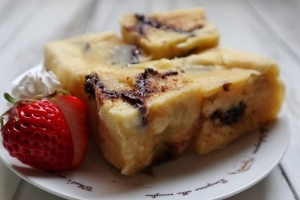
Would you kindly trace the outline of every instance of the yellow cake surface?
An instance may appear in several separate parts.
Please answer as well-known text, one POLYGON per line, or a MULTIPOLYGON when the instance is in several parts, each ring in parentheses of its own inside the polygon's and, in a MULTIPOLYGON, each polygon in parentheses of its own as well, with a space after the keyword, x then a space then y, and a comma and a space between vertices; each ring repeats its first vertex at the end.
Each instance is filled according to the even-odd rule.
POLYGON ((69 82, 67 74, 73 73, 82 69, 91 69, 97 67, 106 67, 117 68, 124 67, 129 64, 139 63, 150 59, 149 55, 145 53, 142 49, 124 42, 121 38, 120 39, 114 31, 107 31, 96 34, 86 34, 77 37, 66 39, 49 42, 45 45, 44 53, 46 69, 49 69, 58 75, 63 85, 65 85, 69 82))
POLYGON ((217 46, 219 39, 219 34, 215 26, 206 20, 204 9, 198 6, 197 8, 181 9, 164 12, 144 14, 130 13, 123 16, 120 21, 122 36, 126 42, 139 45, 147 51, 152 57, 152 59, 171 58, 183 56, 187 55, 192 50, 197 48, 197 49, 201 50, 217 46))

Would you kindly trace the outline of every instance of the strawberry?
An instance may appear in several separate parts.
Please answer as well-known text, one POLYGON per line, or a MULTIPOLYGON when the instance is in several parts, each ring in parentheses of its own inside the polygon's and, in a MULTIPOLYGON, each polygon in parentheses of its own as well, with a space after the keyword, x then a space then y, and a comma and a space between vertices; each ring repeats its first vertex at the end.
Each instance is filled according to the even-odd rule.
POLYGON ((73 96, 69 95, 60 95, 62 96, 57 96, 53 101, 61 110, 67 122, 69 128, 72 135, 72 140, 74 147, 74 156, 73 161, 71 166, 71 170, 79 166, 82 162, 84 158, 85 154, 87 148, 88 138, 87 112, 86 108, 83 102, 79 99, 73 96))
POLYGON ((88 133, 86 115, 86 108, 81 100, 70 95, 65 95, 63 91, 56 91, 45 99, 35 100, 25 100, 15 101, 6 93, 5 95, 6 99, 15 105, 1 116, 1 127, 3 139, 3 145, 10 155, 17 158, 22 162, 34 168, 54 172, 74 169, 82 163, 87 147, 88 133), (7 116, 7 121, 4 125, 4 116, 7 116))

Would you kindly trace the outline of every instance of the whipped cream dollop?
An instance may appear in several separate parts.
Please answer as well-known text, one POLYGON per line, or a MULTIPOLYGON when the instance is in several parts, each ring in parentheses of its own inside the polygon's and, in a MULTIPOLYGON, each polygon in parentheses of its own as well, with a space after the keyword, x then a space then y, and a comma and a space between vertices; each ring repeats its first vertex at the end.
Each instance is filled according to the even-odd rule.
POLYGON ((24 76, 20 82, 13 88, 12 93, 13 97, 19 99, 26 99, 36 97, 44 97, 52 93, 56 90, 61 88, 61 84, 58 79, 56 75, 53 72, 42 69, 41 71, 31 72, 30 72, 24 76))

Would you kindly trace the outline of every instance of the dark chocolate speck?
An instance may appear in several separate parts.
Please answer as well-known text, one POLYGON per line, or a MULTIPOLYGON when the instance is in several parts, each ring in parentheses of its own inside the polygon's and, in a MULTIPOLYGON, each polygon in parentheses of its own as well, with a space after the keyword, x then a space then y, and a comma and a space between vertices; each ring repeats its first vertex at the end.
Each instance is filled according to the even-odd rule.
POLYGON ((223 90, 226 91, 230 91, 230 88, 232 84, 230 83, 224 83, 223 86, 223 90))
POLYGON ((140 35, 143 37, 145 37, 146 36, 144 28, 147 26, 153 27, 157 29, 171 30, 175 32, 182 33, 189 33, 197 29, 199 29, 203 27, 203 25, 199 25, 188 30, 184 30, 180 28, 172 26, 170 26, 159 21, 153 18, 148 17, 142 14, 135 14, 135 17, 138 22, 136 26, 129 28, 135 31, 140 35))
POLYGON ((225 111, 223 111, 220 109, 218 109, 215 111, 213 113, 210 117, 210 121, 211 119, 213 121, 218 120, 222 123, 227 125, 231 125, 238 122, 244 114, 246 109, 246 104, 242 101, 237 105, 233 105, 232 107, 225 111))

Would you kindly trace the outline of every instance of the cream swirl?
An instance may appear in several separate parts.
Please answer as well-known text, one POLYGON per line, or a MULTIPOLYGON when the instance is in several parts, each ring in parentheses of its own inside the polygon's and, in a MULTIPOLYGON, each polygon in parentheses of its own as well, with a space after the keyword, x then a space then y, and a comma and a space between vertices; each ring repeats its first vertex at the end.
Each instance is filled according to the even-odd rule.
POLYGON ((52 93, 57 89, 61 89, 61 85, 57 78, 57 77, 53 72, 49 71, 49 72, 44 69, 42 71, 30 72, 24 76, 20 82, 14 87, 12 91, 12 95, 16 98, 21 99, 26 99, 36 97, 44 97, 52 93))

